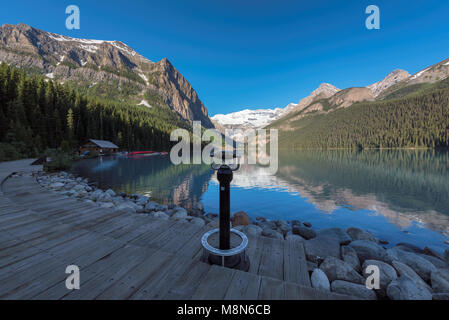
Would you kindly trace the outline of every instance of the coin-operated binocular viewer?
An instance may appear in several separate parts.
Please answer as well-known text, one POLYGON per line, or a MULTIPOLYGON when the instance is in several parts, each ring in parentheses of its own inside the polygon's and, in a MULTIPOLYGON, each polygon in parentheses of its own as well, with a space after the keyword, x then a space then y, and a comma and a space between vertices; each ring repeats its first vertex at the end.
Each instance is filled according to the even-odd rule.
POLYGON ((218 151, 212 150, 211 157, 215 158, 210 167, 217 172, 217 178, 219 182, 219 202, 220 207, 219 218, 219 228, 211 230, 204 234, 202 238, 203 254, 203 260, 212 264, 216 264, 225 267, 248 271, 249 267, 249 260, 245 252, 248 242, 246 235, 235 229, 231 228, 230 209, 230 184, 233 178, 233 171, 239 170, 240 164, 236 151, 218 151), (216 236, 218 232, 218 240, 216 236))

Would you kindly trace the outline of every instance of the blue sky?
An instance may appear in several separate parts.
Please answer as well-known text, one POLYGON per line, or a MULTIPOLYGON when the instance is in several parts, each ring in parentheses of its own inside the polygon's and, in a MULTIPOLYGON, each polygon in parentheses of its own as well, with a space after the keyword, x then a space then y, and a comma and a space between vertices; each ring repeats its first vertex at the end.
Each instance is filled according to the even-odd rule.
POLYGON ((194 87, 211 114, 232 112, 245 108, 282 107, 307 95, 322 82, 327 82, 342 88, 368 85, 381 79, 393 69, 400 68, 413 73, 449 57, 449 0, 370 0, 316 0, 312 1, 254 0, 237 0, 91 1, 72 0, 68 1, 1 1, 0 23, 25 23, 37 28, 74 37, 122 41, 154 62, 166 56, 194 87), (81 13, 81 30, 66 30, 65 25, 65 7, 71 4, 79 5, 81 13), (367 30, 365 26, 365 8, 372 3, 380 7, 381 14, 381 30, 367 30))

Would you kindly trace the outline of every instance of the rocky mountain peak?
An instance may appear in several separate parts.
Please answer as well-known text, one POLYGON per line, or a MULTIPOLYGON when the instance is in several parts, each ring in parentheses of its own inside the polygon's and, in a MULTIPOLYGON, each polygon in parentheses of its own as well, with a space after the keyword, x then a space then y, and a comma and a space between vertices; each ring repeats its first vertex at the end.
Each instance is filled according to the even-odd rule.
POLYGON ((410 77, 410 74, 406 71, 400 69, 396 69, 388 74, 384 79, 380 81, 368 86, 367 88, 370 89, 374 96, 375 97, 379 96, 382 92, 394 85, 410 77))
POLYGON ((3 24, 0 28, 0 61, 37 73, 45 74, 49 79, 61 82, 70 81, 80 87, 84 91, 102 95, 110 99, 124 99, 129 103, 142 104, 150 107, 154 104, 164 103, 174 111, 183 119, 189 122, 199 119, 206 128, 214 126, 208 116, 207 110, 190 84, 166 58, 155 63, 139 54, 133 49, 121 41, 107 40, 79 39, 40 30, 21 23, 17 25, 3 24), (145 101, 151 97, 152 101, 145 101))
POLYGON ((322 99, 330 98, 332 96, 336 93, 340 91, 340 89, 328 83, 321 83, 319 87, 316 89, 308 96, 299 101, 299 103, 295 105, 293 104, 289 104, 286 109, 287 109, 287 113, 292 112, 300 111, 310 105, 315 101, 322 99))
POLYGON ((317 96, 319 95, 323 95, 330 96, 334 94, 339 91, 340 91, 340 89, 328 83, 321 83, 319 87, 315 90, 313 91, 311 95, 317 96))

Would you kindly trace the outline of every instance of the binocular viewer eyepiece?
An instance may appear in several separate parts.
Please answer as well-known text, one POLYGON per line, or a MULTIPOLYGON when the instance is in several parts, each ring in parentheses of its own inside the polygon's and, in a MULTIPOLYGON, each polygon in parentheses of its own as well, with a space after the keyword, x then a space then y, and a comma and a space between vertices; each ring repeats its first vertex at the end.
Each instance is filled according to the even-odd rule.
POLYGON ((210 153, 210 157, 213 158, 221 159, 223 161, 231 159, 241 158, 237 155, 237 151, 235 150, 218 150, 212 149, 212 151, 210 153))
POLYGON ((227 150, 217 150, 213 149, 210 153, 210 158, 214 158, 219 160, 211 164, 212 169, 216 170, 223 169, 227 169, 233 171, 237 171, 240 167, 240 161, 239 163, 240 156, 238 155, 236 150, 231 150, 233 151, 227 150), (233 163, 228 163, 231 159, 233 163), (234 162, 236 161, 237 163, 234 162))

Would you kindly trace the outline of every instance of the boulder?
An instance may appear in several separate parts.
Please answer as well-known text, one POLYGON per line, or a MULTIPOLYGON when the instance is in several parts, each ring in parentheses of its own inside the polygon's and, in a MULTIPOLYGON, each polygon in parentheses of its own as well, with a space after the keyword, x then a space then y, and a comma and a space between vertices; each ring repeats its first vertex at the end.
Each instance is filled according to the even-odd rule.
POLYGON ((292 220, 291 225, 294 226, 296 225, 301 226, 301 222, 298 220, 292 220))
POLYGON ((192 209, 188 211, 188 215, 195 217, 201 217, 203 216, 203 212, 197 209, 192 209))
POLYGON ((386 290, 388 286, 392 281, 397 279, 397 273, 395 269, 390 265, 384 262, 376 260, 365 260, 362 266, 363 273, 362 273, 366 280, 372 273, 368 273, 367 270, 368 266, 377 266, 379 269, 379 279, 380 288, 376 291, 380 297, 386 297, 386 290))
POLYGON ((424 281, 430 281, 430 276, 432 271, 436 271, 437 268, 429 261, 416 254, 412 252, 402 250, 398 247, 394 247, 387 250, 389 256, 407 265, 413 269, 424 281))
POLYGON ((243 232, 250 236, 254 236, 255 237, 260 236, 263 230, 263 229, 256 225, 251 224, 246 226, 245 227, 243 232))
POLYGON ((269 228, 267 229, 277 230, 277 226, 275 222, 273 221, 257 221, 256 224, 257 225, 263 229, 269 228))
POLYGON ((306 227, 311 228, 312 226, 312 224, 308 222, 303 222, 303 225, 306 227))
MULTIPOLYGON (((178 210, 180 211, 176 211, 170 218, 170 219, 178 221, 177 220, 187 219, 188 216, 186 211, 178 210)), ((193 216, 192 218, 194 218, 193 216)))
POLYGON ((168 209, 169 208, 165 205, 158 204, 156 207, 156 210, 159 211, 167 211, 168 209))
POLYGON ((85 186, 81 185, 76 185, 73 187, 73 191, 74 190, 78 192, 81 191, 85 191, 85 186))
POLYGON ((102 202, 101 204, 100 202, 100 207, 103 208, 110 208, 114 207, 114 204, 110 202, 102 202))
POLYGON ((64 186, 64 183, 59 182, 55 182, 55 183, 50 184, 50 188, 57 190, 61 190, 64 186))
POLYGON ((432 300, 432 295, 429 291, 418 288, 412 280, 406 276, 401 276, 390 283, 387 288, 386 292, 388 297, 392 300, 432 300))
POLYGON ((97 199, 98 201, 105 202, 111 202, 112 200, 112 196, 111 198, 110 194, 106 193, 102 193, 97 199))
POLYGON ((304 238, 308 240, 316 237, 316 232, 312 229, 306 227, 295 225, 292 229, 292 233, 295 234, 299 235, 304 238))
POLYGON ((397 247, 404 251, 412 252, 414 253, 423 254, 424 252, 424 250, 417 246, 413 244, 405 242, 401 242, 403 243, 399 243, 394 247, 397 247))
POLYGON ((332 292, 334 292, 351 296, 366 300, 376 300, 377 296, 373 290, 369 289, 364 285, 357 284, 341 280, 336 280, 331 283, 331 288, 332 292))
POLYGON ((140 196, 138 199, 137 197, 136 204, 145 206, 150 199, 149 197, 145 196, 140 196))
POLYGON ((341 246, 341 256, 343 260, 344 261, 350 265, 353 269, 360 273, 361 271, 361 266, 360 261, 355 250, 352 247, 348 246, 341 246))
POLYGON ((359 259, 362 264, 366 260, 378 260, 386 262, 390 262, 391 260, 387 253, 385 249, 380 246, 375 242, 370 240, 355 240, 348 245, 353 248, 356 252, 359 259))
POLYGON ((276 231, 268 228, 264 228, 266 229, 263 229, 262 233, 261 233, 262 235, 267 237, 276 239, 280 239, 284 240, 284 239, 283 235, 276 231))
POLYGON ((157 211, 153 212, 149 215, 155 218, 161 219, 164 220, 168 220, 169 218, 169 216, 164 212, 160 211, 157 211))
POLYGON ((307 259, 311 261, 316 262, 323 260, 327 257, 330 256, 337 258, 341 257, 340 256, 340 247, 338 242, 333 238, 325 236, 319 236, 312 239, 308 240, 304 242, 304 247, 307 259))
POLYGON ((117 196, 116 195, 116 193, 111 189, 109 189, 104 192, 109 195, 111 197, 117 196))
POLYGON ((134 206, 129 203, 127 202, 123 202, 117 206, 117 210, 121 210, 126 211, 132 213, 136 213, 137 210, 136 210, 134 206))
POLYGON ((359 274, 347 263, 335 257, 329 256, 324 259, 319 268, 325 273, 330 281, 339 280, 343 280, 355 283, 362 284, 365 282, 363 277, 359 274))
POLYGON ((431 282, 432 288, 435 293, 449 293, 449 270, 445 269, 438 269, 436 270, 431 272, 431 282))
POLYGON ((449 250, 445 250, 444 253, 444 259, 448 264, 449 262, 449 250))
POLYGON ((103 191, 99 189, 95 190, 95 191, 91 193, 90 198, 95 201, 96 200, 101 199, 99 198, 103 195, 103 191))
POLYGON ((392 266, 394 267, 396 271, 399 276, 405 276, 412 280, 415 284, 416 286, 422 290, 426 290, 430 292, 432 291, 429 285, 411 268, 405 264, 402 263, 397 260, 393 260, 392 262, 392 266))
POLYGON ((330 283, 328 278, 324 272, 320 269, 319 268, 315 268, 312 273, 311 278, 311 284, 313 288, 324 291, 330 291, 330 283))
POLYGON ((153 201, 149 201, 145 206, 145 211, 148 212, 157 211, 158 203, 157 203, 153 201))
POLYGON ((370 233, 360 229, 359 228, 351 227, 346 230, 346 233, 350 236, 353 241, 360 240, 365 240, 375 242, 377 242, 377 239, 370 233))
POLYGON ((291 229, 287 222, 286 222, 283 220, 279 220, 274 223, 276 223, 278 232, 280 232, 285 237, 290 230, 291 229))
POLYGON ((435 267, 443 269, 445 269, 449 268, 449 266, 445 261, 438 258, 434 256, 430 255, 422 254, 418 254, 418 255, 432 263, 435 267))
POLYGON ((234 226, 245 225, 245 226, 250 224, 250 220, 247 214, 243 211, 238 211, 240 212, 235 213, 232 218, 232 225, 234 226))
POLYGON ((424 254, 435 257, 439 259, 444 261, 445 260, 444 255, 441 254, 435 250, 431 248, 426 246, 424 249, 424 254))
POLYGON ((266 220, 266 218, 261 216, 257 216, 259 217, 256 217, 256 220, 261 222, 265 222, 266 220))
POLYGON ((326 229, 323 229, 316 232, 317 235, 323 235, 333 237, 337 239, 339 241, 340 245, 345 245, 349 244, 352 240, 346 232, 340 228, 330 228, 326 229))

